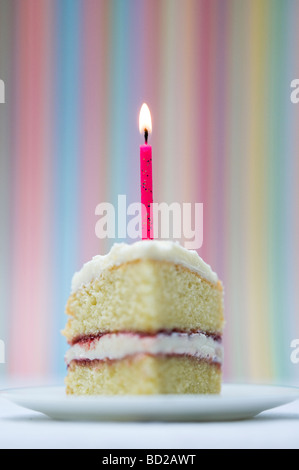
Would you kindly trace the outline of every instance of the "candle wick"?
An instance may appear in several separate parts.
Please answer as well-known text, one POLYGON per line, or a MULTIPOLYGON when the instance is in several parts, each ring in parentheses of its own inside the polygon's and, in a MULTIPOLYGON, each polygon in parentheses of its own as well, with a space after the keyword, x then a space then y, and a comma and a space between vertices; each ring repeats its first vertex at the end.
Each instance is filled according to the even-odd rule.
POLYGON ((148 141, 148 130, 146 129, 145 128, 144 133, 145 142, 147 145, 148 141))

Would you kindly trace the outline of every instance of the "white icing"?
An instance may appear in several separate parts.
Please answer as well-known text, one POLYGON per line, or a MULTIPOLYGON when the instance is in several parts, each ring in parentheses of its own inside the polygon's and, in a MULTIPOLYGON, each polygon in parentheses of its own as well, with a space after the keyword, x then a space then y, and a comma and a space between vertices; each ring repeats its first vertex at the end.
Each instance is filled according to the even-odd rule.
POLYGON ((151 336, 145 336, 132 333, 108 333, 89 342, 79 342, 69 348, 64 359, 68 365, 72 360, 92 360, 119 359, 137 354, 148 354, 155 355, 159 354, 170 355, 187 355, 213 361, 222 364, 223 350, 221 344, 214 339, 202 333, 193 333, 191 334, 174 332, 170 334, 161 333, 151 336))
POLYGON ((132 244, 120 243, 115 243, 108 254, 104 255, 97 255, 84 265, 80 271, 74 274, 72 281, 72 292, 76 291, 93 280, 99 277, 103 270, 131 261, 139 259, 144 259, 163 260, 172 262, 176 264, 181 264, 198 273, 204 278, 212 283, 216 284, 218 280, 217 274, 213 272, 210 266, 203 261, 195 250, 188 250, 177 242, 156 240, 141 240, 132 244))

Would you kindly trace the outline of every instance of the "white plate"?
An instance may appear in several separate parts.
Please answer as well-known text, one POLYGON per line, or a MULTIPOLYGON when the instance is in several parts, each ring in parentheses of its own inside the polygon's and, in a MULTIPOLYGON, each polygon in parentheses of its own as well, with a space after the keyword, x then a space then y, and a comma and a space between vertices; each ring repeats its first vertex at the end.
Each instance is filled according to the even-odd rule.
POLYGON ((169 395, 139 396, 94 396, 84 397, 66 396, 64 387, 37 387, 3 390, 0 395, 16 404, 29 409, 40 412, 54 419, 67 420, 131 421, 210 421, 244 419, 253 417, 261 412, 290 402, 299 399, 299 388, 256 385, 224 384, 220 395, 169 395))

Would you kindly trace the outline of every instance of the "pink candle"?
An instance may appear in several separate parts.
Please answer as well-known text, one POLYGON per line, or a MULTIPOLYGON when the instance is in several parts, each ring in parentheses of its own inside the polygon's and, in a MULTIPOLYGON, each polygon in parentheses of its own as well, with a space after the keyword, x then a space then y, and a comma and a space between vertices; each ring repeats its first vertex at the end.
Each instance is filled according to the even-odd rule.
POLYGON ((142 217, 142 239, 152 239, 153 228, 152 224, 151 209, 153 201, 152 172, 152 148, 148 143, 148 135, 152 129, 151 117, 149 109, 146 104, 143 104, 141 108, 139 119, 139 128, 141 133, 144 133, 145 140, 145 144, 140 146, 140 169, 141 191, 142 217))

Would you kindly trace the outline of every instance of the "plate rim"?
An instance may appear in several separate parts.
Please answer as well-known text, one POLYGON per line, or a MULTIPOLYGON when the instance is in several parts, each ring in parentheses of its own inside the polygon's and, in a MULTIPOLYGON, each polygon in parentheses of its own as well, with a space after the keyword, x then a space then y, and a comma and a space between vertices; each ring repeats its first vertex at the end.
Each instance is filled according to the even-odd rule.
MULTIPOLYGON (((293 385, 274 384, 242 382, 223 382, 221 392, 218 394, 150 394, 133 394, 111 395, 104 394, 98 395, 70 395, 64 394, 63 398, 72 399, 104 399, 118 400, 121 399, 136 399, 143 398, 154 400, 158 398, 161 399, 177 398, 178 399, 189 398, 197 399, 210 398, 215 399, 224 398, 223 391, 227 392, 227 389, 232 388, 238 389, 245 388, 258 390, 281 391, 291 395, 293 394, 296 401, 296 394, 299 400, 299 386, 293 385)), ((22 392, 37 392, 50 391, 54 389, 60 392, 65 391, 65 385, 60 383, 61 384, 35 385, 30 386, 26 385, 17 387, 10 387, 0 388, 0 397, 6 398, 12 394, 17 396, 22 392)))
POLYGON ((252 418, 263 412, 288 404, 299 399, 299 387, 270 384, 236 383, 223 382, 222 387, 222 392, 227 390, 228 394, 188 394, 180 395, 176 394, 142 395, 105 395, 79 396, 65 395, 65 385, 39 385, 9 388, 0 390, 0 396, 21 407, 47 416, 52 419, 71 421, 94 421, 135 422, 146 421, 177 422, 228 421, 252 418), (49 399, 49 393, 55 389, 57 393, 49 399), (245 396, 240 393, 245 389, 249 390, 245 396), (236 390, 235 394, 229 394, 229 390, 236 390), (259 395, 259 390, 264 392, 259 395), (149 404, 148 408, 143 406, 149 404))

